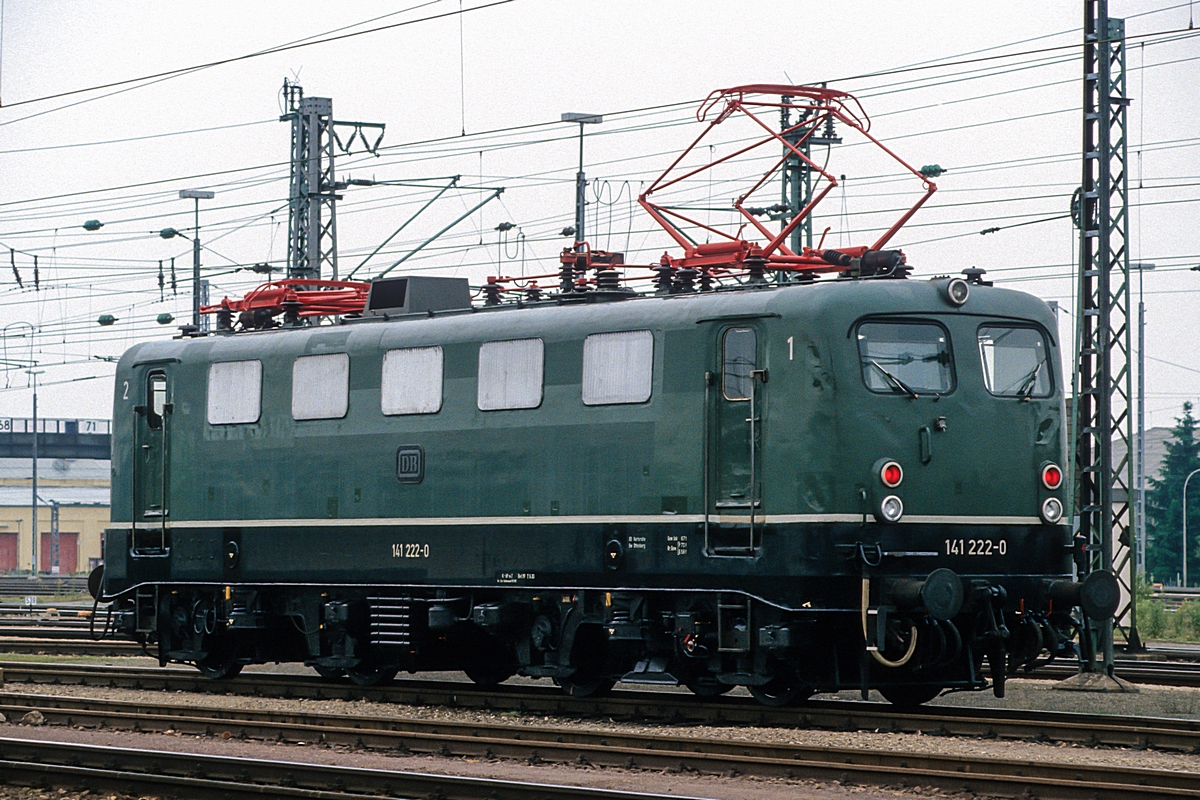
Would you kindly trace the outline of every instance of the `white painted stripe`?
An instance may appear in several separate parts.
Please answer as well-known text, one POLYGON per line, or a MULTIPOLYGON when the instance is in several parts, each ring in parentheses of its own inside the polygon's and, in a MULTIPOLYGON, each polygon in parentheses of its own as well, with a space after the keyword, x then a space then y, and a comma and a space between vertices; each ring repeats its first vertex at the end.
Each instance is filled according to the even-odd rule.
MULTIPOLYGON (((659 514, 652 515, 511 516, 487 517, 292 519, 226 520, 184 520, 168 521, 168 527, 174 529, 237 527, 245 528, 292 527, 384 527, 509 525, 513 526, 571 524, 696 524, 705 522, 702 514, 659 514)), ((1043 524, 1038 517, 996 516, 913 515, 901 518, 901 524, 1032 525, 1043 524)), ((857 523, 862 521, 862 514, 798 514, 794 515, 770 515, 756 517, 755 524, 838 523, 857 523)), ((749 515, 718 515, 711 518, 712 523, 749 524, 749 515)), ((160 522, 138 522, 136 528, 143 530, 159 530, 160 522)), ((113 523, 109 526, 116 529, 128 529, 129 523, 113 523)))
POLYGON ((797 514, 795 515, 766 515, 767 523, 779 524, 798 523, 857 523, 862 521, 862 514, 797 514))
MULTIPOLYGON (((168 527, 176 529, 191 528, 232 527, 258 528, 267 527, 384 527, 417 526, 503 525, 560 524, 666 523, 671 524, 685 523, 694 524, 703 522, 703 515, 680 515, 660 514, 654 515, 537 516, 485 517, 394 518, 284 519, 240 520, 181 520, 168 522, 168 527)), ((159 523, 137 523, 139 529, 158 530, 159 523)))
POLYGON ((989 525, 1039 525, 1043 524, 1042 520, 1035 516, 961 516, 939 515, 914 515, 902 517, 899 523, 952 524, 989 525))

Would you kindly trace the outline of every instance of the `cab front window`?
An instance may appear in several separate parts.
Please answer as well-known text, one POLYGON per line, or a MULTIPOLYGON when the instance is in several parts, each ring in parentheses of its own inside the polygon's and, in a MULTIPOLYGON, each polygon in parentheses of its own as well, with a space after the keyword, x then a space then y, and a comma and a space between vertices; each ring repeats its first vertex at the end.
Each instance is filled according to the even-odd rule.
POLYGON ((956 382, 948 332, 937 323, 873 321, 860 324, 857 333, 862 378, 867 388, 873 392, 886 394, 906 394, 914 397, 923 394, 943 395, 952 391, 956 382))
POLYGON ((1053 389, 1046 339, 1042 332, 1032 327, 1018 327, 1007 325, 983 325, 978 330, 978 341, 985 385, 991 394, 1006 397, 1049 397, 1053 389))

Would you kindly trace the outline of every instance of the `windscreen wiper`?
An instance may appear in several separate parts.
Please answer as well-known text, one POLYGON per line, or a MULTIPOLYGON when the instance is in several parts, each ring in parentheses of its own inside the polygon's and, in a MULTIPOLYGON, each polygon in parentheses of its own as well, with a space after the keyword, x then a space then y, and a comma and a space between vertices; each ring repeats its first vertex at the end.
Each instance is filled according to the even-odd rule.
POLYGON ((919 394, 897 377, 883 367, 876 361, 872 359, 869 363, 881 372, 885 378, 895 389, 907 394, 914 399, 919 398, 919 394))
POLYGON ((1039 360, 1034 367, 1023 379, 1016 391, 1015 396, 1022 399, 1028 399, 1037 384, 1037 380, 1041 367, 1045 364, 1045 360, 1039 360))

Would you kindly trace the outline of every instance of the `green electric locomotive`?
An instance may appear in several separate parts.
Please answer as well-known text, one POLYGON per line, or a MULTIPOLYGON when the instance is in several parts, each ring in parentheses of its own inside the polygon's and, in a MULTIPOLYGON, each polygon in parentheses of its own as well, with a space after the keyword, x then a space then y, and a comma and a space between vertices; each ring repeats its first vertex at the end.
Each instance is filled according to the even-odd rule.
POLYGON ((414 277, 375 283, 367 316, 338 324, 180 338, 134 346, 119 362, 114 410, 112 525, 105 540, 104 594, 115 599, 120 631, 156 644, 161 662, 192 662, 213 678, 235 674, 245 663, 296 661, 367 684, 390 679, 399 670, 462 670, 484 685, 518 674, 550 678, 574 694, 604 691, 617 680, 683 684, 706 696, 743 684, 768 704, 849 687, 878 689, 896 702, 919 703, 947 687, 1001 689, 1009 670, 1070 648, 1073 607, 1083 600, 1092 616, 1111 615, 1112 581, 1072 582, 1071 537, 1065 519, 1063 396, 1054 315, 1033 296, 986 285, 974 272, 966 280, 857 279, 639 297, 603 290, 527 304, 472 308, 464 280, 414 277), (380 302, 404 295, 411 305, 380 310, 380 302))
POLYGON ((685 252, 656 264, 653 292, 629 290, 621 253, 592 252, 582 240, 563 252, 557 290, 498 276, 481 288, 485 303, 473 305, 466 279, 409 276, 358 284, 299 279, 277 282, 214 308, 218 330, 133 346, 118 363, 113 419, 112 517, 97 594, 112 599, 114 629, 155 647, 161 663, 188 662, 215 679, 236 674, 244 664, 290 660, 367 685, 389 680, 400 670, 461 670, 479 684, 495 684, 513 675, 550 678, 575 695, 602 693, 618 681, 683 685, 707 697, 744 685, 762 702, 779 705, 826 691, 876 688, 895 703, 918 704, 949 688, 1002 690, 1011 671, 1069 652, 1085 619, 1110 620, 1120 596, 1114 575, 1097 571, 1076 582, 1068 520, 1063 387, 1057 330, 1050 307, 1030 295, 990 286, 974 268, 957 277, 911 280, 903 254, 883 246, 934 190, 935 166, 918 171, 884 150, 926 187, 918 202, 870 247, 800 248, 797 227, 838 180, 807 156, 812 137, 840 125, 878 144, 854 98, 830 88, 757 85, 716 91, 700 109, 708 131, 735 116, 752 116, 766 136, 733 157, 764 144, 817 182, 806 204, 772 232, 745 203, 772 173, 735 201, 737 234, 701 224, 650 197, 702 172, 673 164, 638 200, 685 252), (755 116, 764 108, 784 119, 784 131, 755 116), (740 238, 747 227, 762 235, 762 245, 740 238))

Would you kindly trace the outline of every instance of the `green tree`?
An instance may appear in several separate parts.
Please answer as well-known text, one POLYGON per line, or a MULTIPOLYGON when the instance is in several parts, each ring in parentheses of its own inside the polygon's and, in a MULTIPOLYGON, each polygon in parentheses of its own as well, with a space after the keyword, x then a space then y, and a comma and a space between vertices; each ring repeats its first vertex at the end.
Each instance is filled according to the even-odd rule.
MULTIPOLYGON (((1171 438, 1166 443, 1166 454, 1162 462, 1160 478, 1147 476, 1148 490, 1146 500, 1147 545, 1146 550, 1147 571, 1155 580, 1173 582, 1182 569, 1182 512, 1184 483, 1190 472, 1200 468, 1200 442, 1197 438, 1197 421, 1192 415, 1192 403, 1184 402, 1182 416, 1176 419, 1171 438)), ((1190 585, 1200 584, 1200 495, 1200 474, 1188 483, 1188 581, 1190 585)))

